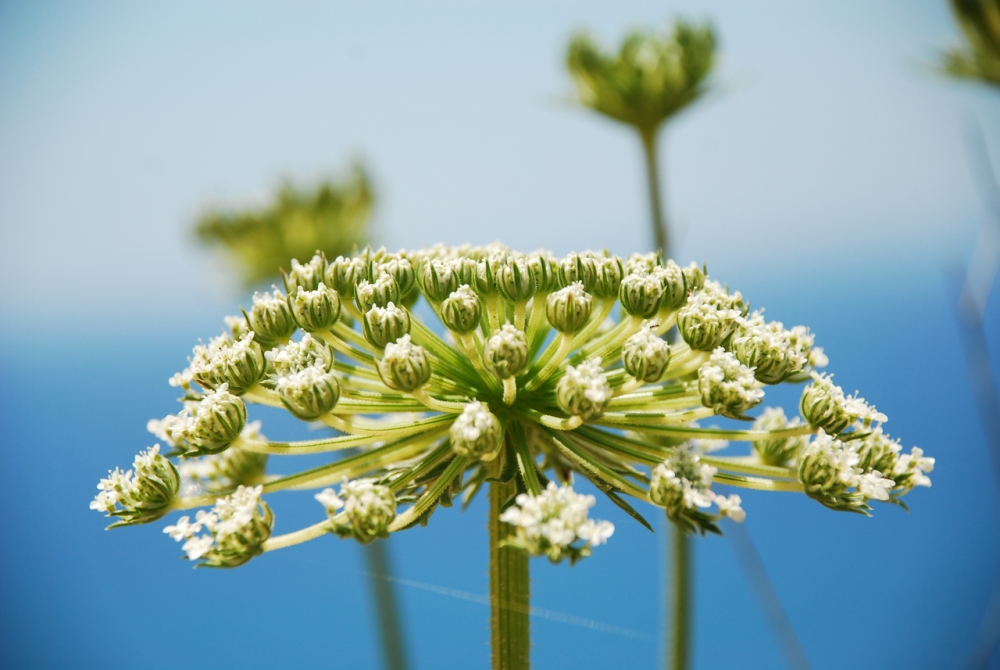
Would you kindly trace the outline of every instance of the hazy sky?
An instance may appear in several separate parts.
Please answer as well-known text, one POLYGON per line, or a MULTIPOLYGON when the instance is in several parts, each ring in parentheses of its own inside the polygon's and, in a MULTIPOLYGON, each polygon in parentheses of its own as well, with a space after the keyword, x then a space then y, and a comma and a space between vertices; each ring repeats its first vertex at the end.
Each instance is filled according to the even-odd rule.
POLYGON ((0 280, 6 288, 0 314, 17 317, 137 314, 173 319, 199 306, 216 311, 233 296, 215 283, 203 289, 213 259, 194 249, 188 231, 206 205, 263 201, 284 175, 304 183, 345 171, 351 156, 362 156, 378 182, 377 235, 390 247, 499 239, 518 248, 608 247, 623 254, 650 246, 639 149, 629 132, 567 103, 571 87, 561 61, 570 32, 586 26, 608 44, 633 25, 663 26, 674 13, 713 18, 722 39, 716 93, 673 124, 662 146, 667 197, 683 260, 697 259, 726 274, 870 271, 946 260, 969 249, 982 212, 969 170, 963 134, 972 121, 997 118, 998 101, 987 92, 941 80, 929 68, 938 49, 956 38, 945 2, 766 3, 715 2, 655 3, 212 3, 28 3, 0 5, 0 280))

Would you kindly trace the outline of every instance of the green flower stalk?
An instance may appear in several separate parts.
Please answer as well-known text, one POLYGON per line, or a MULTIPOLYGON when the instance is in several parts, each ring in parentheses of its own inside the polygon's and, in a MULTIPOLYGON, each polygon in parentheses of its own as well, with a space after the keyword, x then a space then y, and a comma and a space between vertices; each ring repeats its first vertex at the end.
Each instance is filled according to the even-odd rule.
MULTIPOLYGON (((610 539, 615 528, 589 516, 598 499, 573 490, 577 478, 589 481, 613 503, 649 528, 635 502, 659 507, 685 533, 719 533, 723 517, 740 523, 746 515, 739 495, 717 492, 715 486, 805 494, 831 509, 870 514, 872 501, 899 503, 916 486, 929 486, 934 461, 917 449, 903 455, 901 445, 881 430, 886 417, 815 370, 828 362, 807 330, 764 321, 760 311, 749 315, 747 300, 725 290, 701 270, 681 268, 658 255, 633 255, 629 260, 606 253, 581 252, 559 260, 547 252, 523 254, 501 246, 364 251, 329 263, 321 254, 298 267, 332 287, 319 311, 334 315, 334 304, 354 318, 275 337, 274 319, 228 318, 229 332, 194 349, 189 368, 170 380, 186 391, 179 414, 150 422, 149 429, 174 448, 166 457, 155 447, 137 457, 134 471, 110 473, 91 507, 120 519, 117 525, 154 521, 172 511, 200 508, 193 520, 185 515, 164 531, 182 543, 186 557, 209 567, 237 567, 253 557, 326 536, 352 538, 364 544, 425 524, 460 496, 466 505, 485 488, 489 488, 493 668, 528 668, 530 635, 528 556, 573 564, 610 539), (342 435, 296 442, 267 440, 256 422, 247 423, 247 404, 283 408, 302 420, 330 425, 342 435), (275 534, 275 516, 264 497, 285 489, 318 491, 317 523, 275 534), (804 420, 788 420, 781 409, 767 408, 748 426, 770 383, 808 383, 799 403, 804 420), (334 452, 348 454, 332 462, 287 476, 266 475, 267 458, 334 452), (441 322, 431 326, 413 312, 405 293, 416 290, 441 322), (719 453, 737 441, 751 445, 733 456, 719 453), (677 323, 680 340, 671 344, 663 336, 677 323), (713 417, 731 426, 704 427, 713 417)), ((301 292, 320 291, 298 283, 284 300, 300 301, 301 292)), ((277 293, 267 298, 269 315, 279 313, 277 293)))
POLYGON ((965 40, 963 45, 949 49, 943 55, 942 67, 946 73, 957 78, 974 80, 995 86, 1000 86, 1000 2, 996 0, 951 0, 951 5, 965 40))
POLYGON ((627 35, 617 54, 603 52, 589 36, 581 34, 572 38, 567 55, 567 66, 574 82, 580 103, 615 121, 631 126, 640 136, 645 156, 651 207, 651 217, 657 248, 666 256, 670 255, 669 227, 660 195, 660 173, 656 155, 658 135, 663 124, 700 98, 708 89, 707 81, 715 60, 715 34, 709 24, 699 26, 677 19, 670 33, 662 36, 640 31, 627 35))
MULTIPOLYGON (((203 215, 196 225, 195 232, 198 239, 207 246, 220 249, 239 273, 247 286, 254 286, 275 276, 279 268, 291 269, 288 276, 295 276, 297 268, 292 265, 295 259, 308 258, 318 249, 331 258, 349 254, 352 249, 365 243, 374 200, 371 182, 363 168, 355 165, 348 180, 341 183, 327 181, 310 190, 300 189, 290 184, 281 185, 272 203, 264 207, 230 211, 212 210, 203 215)), ((322 275, 309 275, 308 268, 301 268, 306 283, 293 282, 307 290, 315 290, 322 275)))

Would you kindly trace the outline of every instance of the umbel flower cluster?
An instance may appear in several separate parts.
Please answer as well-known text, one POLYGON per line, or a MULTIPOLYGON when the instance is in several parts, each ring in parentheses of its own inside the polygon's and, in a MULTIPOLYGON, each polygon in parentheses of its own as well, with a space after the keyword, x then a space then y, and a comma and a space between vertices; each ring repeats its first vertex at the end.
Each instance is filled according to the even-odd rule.
POLYGON ((737 292, 728 290, 693 264, 683 268, 654 254, 622 258, 606 253, 524 254, 495 245, 480 248, 439 246, 415 252, 366 249, 355 256, 292 262, 283 289, 255 295, 250 310, 226 319, 227 332, 195 347, 188 367, 169 381, 184 391, 181 412, 149 423, 149 430, 171 448, 163 455, 157 445, 139 454, 131 470, 109 472, 90 507, 118 518, 115 526, 152 522, 176 510, 203 508, 165 528, 190 559, 212 567, 234 567, 261 553, 331 534, 367 542, 427 522, 435 510, 461 496, 467 505, 485 485, 503 484, 512 492, 497 514, 510 530, 506 544, 555 561, 581 559, 613 534, 612 524, 588 518, 596 499, 572 490, 576 476, 588 480, 611 501, 648 527, 628 498, 661 507, 670 520, 690 532, 719 532, 719 519, 744 520, 740 495, 716 493, 715 485, 803 493, 831 509, 869 514, 871 501, 897 503, 914 486, 927 486, 934 461, 917 448, 907 453, 881 429, 886 417, 860 397, 845 394, 822 369, 828 361, 807 328, 768 321, 737 292), (249 403, 284 408, 297 418, 334 428, 334 436, 299 442, 269 441, 247 417, 249 403), (316 490, 317 524, 275 536, 274 515, 263 496, 283 489, 316 490), (339 451, 343 457, 294 475, 267 475, 268 457, 339 451), (758 409, 768 384, 804 383, 798 417, 789 419, 781 408, 758 409), (750 444, 741 454, 722 455, 732 441, 750 444))

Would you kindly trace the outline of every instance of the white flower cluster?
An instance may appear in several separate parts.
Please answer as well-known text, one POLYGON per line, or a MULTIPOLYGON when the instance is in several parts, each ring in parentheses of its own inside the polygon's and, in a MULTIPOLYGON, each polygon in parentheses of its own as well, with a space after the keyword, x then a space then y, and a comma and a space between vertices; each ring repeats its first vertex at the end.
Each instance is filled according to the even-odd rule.
MULTIPOLYGON (((225 333, 210 339, 208 345, 198 344, 194 348, 187 368, 171 377, 169 381, 171 386, 189 389, 193 380, 201 384, 213 388, 225 382, 230 383, 246 378, 248 386, 255 382, 263 371, 262 351, 254 339, 255 335, 252 331, 244 330, 237 339, 225 333)), ((242 326, 236 321, 237 317, 228 317, 226 322, 236 333, 239 328, 246 328, 246 321, 242 319, 242 326)))
POLYGON ((325 489, 314 497, 323 505, 334 524, 334 529, 341 537, 351 535, 360 542, 365 543, 388 536, 388 526, 396 517, 396 501, 392 492, 387 486, 379 484, 373 479, 361 479, 350 481, 345 479, 341 486, 339 494, 331 488, 325 489))
POLYGON ((812 352, 814 337, 804 326, 797 326, 790 330, 785 329, 781 321, 765 322, 762 311, 755 311, 750 317, 741 320, 738 330, 732 341, 731 348, 742 363, 752 368, 757 379, 765 383, 775 384, 804 369, 813 359, 820 363, 825 359, 820 348, 813 357, 812 352))
POLYGON ((735 355, 720 347, 714 351, 709 360, 699 370, 699 389, 704 405, 725 416, 738 417, 761 402, 764 396, 764 392, 755 378, 753 370, 739 361, 735 355))
POLYGON ((228 391, 228 385, 224 383, 215 390, 208 393, 197 402, 188 402, 183 410, 176 415, 171 415, 159 420, 154 419, 147 422, 147 430, 172 446, 185 452, 200 453, 215 453, 229 446, 240 434, 246 424, 246 409, 241 399, 228 391))
POLYGON ((99 492, 89 505, 90 509, 121 517, 123 524, 153 521, 163 516, 179 490, 179 475, 173 465, 159 453, 159 444, 138 453, 134 460, 132 469, 123 472, 119 467, 109 472, 108 477, 101 479, 97 486, 99 492))
POLYGON ((741 499, 738 495, 722 496, 715 494, 711 489, 713 478, 718 471, 716 467, 700 462, 699 446, 686 443, 677 447, 667 458, 653 469, 650 487, 650 500, 666 509, 668 517, 688 530, 716 530, 713 522, 720 517, 727 517, 741 523, 745 518, 745 513, 741 507, 741 499), (714 517, 700 511, 711 506, 714 502, 718 508, 720 516, 714 517))
POLYGON ((831 434, 838 434, 857 422, 861 423, 863 427, 869 427, 874 423, 883 423, 887 421, 886 415, 877 411, 874 405, 870 405, 862 398, 855 395, 845 395, 842 388, 834 384, 831 375, 814 372, 810 373, 814 382, 805 388, 800 404, 800 408, 804 417, 810 424, 831 434))
POLYGON ((537 497, 524 493, 517 496, 514 505, 506 509, 500 516, 500 520, 517 528, 516 538, 509 543, 524 549, 533 556, 547 555, 552 562, 558 562, 568 557, 571 563, 590 555, 592 547, 603 544, 615 533, 612 522, 588 519, 588 510, 596 504, 595 496, 575 493, 571 486, 558 486, 552 481, 546 487, 537 497))
MULTIPOLYGON (((782 466, 795 461, 801 451, 809 442, 808 435, 788 437, 772 437, 768 439, 755 441, 752 443, 755 451, 762 463, 769 465, 782 466)), ((800 418, 796 417, 789 421, 781 407, 767 407, 755 421, 752 428, 756 431, 776 431, 788 428, 794 428, 804 425, 800 418)))
POLYGON ((273 367, 277 378, 294 374, 310 368, 318 368, 324 371, 331 369, 333 362, 333 355, 328 346, 308 333, 305 333, 301 340, 291 342, 265 353, 265 357, 273 367))
MULTIPOLYGON (((243 450, 238 448, 230 448, 220 453, 182 460, 177 467, 183 486, 205 490, 220 490, 239 485, 255 485, 263 480, 268 455, 243 450)), ((266 437, 261 434, 261 421, 248 422, 239 437, 246 440, 267 441, 266 437)))
POLYGON ((570 414, 588 420, 597 416, 604 412, 613 396, 613 392, 599 358, 592 358, 576 366, 568 365, 565 373, 558 383, 556 394, 560 407, 570 414))
POLYGON ((163 531, 176 541, 184 541, 182 548, 190 560, 204 559, 206 565, 217 567, 232 567, 243 563, 261 552, 263 543, 269 536, 273 518, 268 507, 261 501, 262 485, 253 487, 239 486, 232 495, 219 499, 210 512, 199 510, 193 523, 188 516, 181 517, 175 525, 167 526, 163 531), (203 529, 208 533, 199 535, 203 529))
POLYGON ((453 449, 460 455, 492 460, 496 453, 501 433, 500 423, 496 416, 490 412, 488 406, 478 401, 473 401, 465 406, 462 412, 455 420, 450 428, 450 436, 453 449))
POLYGON ((691 293, 685 304, 678 313, 678 326, 684 339, 695 350, 711 351, 722 345, 732 332, 743 315, 744 303, 739 290, 730 295, 720 283, 707 279, 701 290, 691 293))

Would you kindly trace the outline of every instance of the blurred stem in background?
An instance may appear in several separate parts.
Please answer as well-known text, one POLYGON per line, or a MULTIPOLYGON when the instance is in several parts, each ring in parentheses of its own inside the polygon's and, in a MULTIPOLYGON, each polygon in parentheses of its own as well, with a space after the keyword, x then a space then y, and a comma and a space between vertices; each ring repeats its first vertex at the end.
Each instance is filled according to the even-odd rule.
POLYGON ((246 286, 250 287, 278 278, 280 267, 288 271, 292 259, 308 259, 321 250, 331 261, 341 255, 350 255, 356 246, 363 246, 367 241, 367 228, 371 214, 374 198, 369 176, 360 165, 355 165, 349 178, 342 183, 322 182, 313 190, 299 189, 288 183, 281 186, 272 203, 258 208, 224 211, 212 210, 203 215, 196 225, 195 231, 198 239, 207 246, 221 249, 246 286))
MULTIPOLYGON (((281 271, 290 269, 292 259, 308 258, 321 251, 330 259, 348 255, 368 242, 368 227, 374 202, 374 194, 370 179, 361 165, 355 164, 348 179, 340 183, 326 180, 311 190, 298 188, 287 182, 280 187, 272 203, 261 207, 227 211, 211 210, 196 223, 196 236, 204 245, 220 249, 247 288, 279 279, 281 271)), ((381 541, 363 545, 362 550, 367 566, 381 639, 382 654, 386 670, 407 670, 406 651, 392 573, 392 563, 388 545, 381 541)))
MULTIPOLYGON (((997 488, 1000 492, 1000 392, 995 378, 984 325, 985 310, 996 279, 997 269, 1000 264, 1000 190, 981 129, 977 125, 968 142, 972 168, 987 208, 987 220, 982 226, 968 267, 962 269, 955 288, 956 312, 971 390, 987 442, 997 488)), ((951 5, 965 42, 944 52, 941 67, 946 75, 959 79, 968 79, 994 87, 1000 86, 1000 0, 951 0, 951 5)), ((968 661, 969 668, 988 668, 1000 644, 1000 557, 997 558, 997 572, 990 600, 980 626, 977 643, 968 661)))
POLYGON ((580 34, 572 39, 568 49, 567 66, 574 82, 580 103, 611 119, 632 127, 638 134, 644 150, 651 208, 651 224, 657 249, 670 258, 670 231, 661 196, 657 155, 657 139, 663 124, 701 97, 708 89, 708 79, 715 59, 715 36, 711 24, 696 25, 678 19, 664 36, 642 31, 633 32, 625 38, 617 54, 605 53, 588 35, 580 34))

